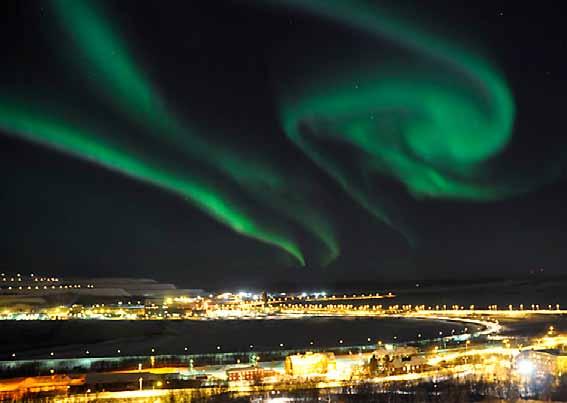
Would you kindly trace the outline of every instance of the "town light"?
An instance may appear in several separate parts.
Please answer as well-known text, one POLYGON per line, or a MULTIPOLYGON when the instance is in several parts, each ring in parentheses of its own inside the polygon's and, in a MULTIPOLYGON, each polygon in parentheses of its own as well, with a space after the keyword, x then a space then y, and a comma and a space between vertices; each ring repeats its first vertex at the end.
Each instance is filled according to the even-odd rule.
POLYGON ((531 361, 527 360, 522 360, 517 363, 517 372, 522 375, 527 376, 531 375, 534 372, 535 368, 534 364, 531 361))

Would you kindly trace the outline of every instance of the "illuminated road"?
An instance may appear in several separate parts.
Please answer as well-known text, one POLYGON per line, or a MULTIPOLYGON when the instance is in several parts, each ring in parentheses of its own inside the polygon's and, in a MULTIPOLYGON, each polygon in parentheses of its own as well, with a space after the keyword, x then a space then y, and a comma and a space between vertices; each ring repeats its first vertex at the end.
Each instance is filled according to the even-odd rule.
POLYGON ((374 300, 379 299, 394 298, 397 296, 391 292, 386 294, 373 293, 365 294, 355 294, 349 295, 345 294, 341 295, 301 296, 302 295, 294 296, 289 296, 277 298, 271 298, 266 301, 254 301, 246 302, 246 305, 253 306, 258 306, 266 304, 269 306, 283 304, 306 303, 304 302, 313 303, 317 302, 320 303, 328 302, 349 301, 374 300))

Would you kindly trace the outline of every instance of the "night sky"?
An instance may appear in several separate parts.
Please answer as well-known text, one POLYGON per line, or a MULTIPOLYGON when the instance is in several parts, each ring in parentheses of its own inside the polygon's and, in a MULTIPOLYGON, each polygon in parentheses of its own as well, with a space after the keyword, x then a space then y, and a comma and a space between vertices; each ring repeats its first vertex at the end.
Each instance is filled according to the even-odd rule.
POLYGON ((0 6, 0 169, 3 185, 0 192, 0 269, 9 272, 31 272, 69 276, 118 276, 149 277, 193 287, 259 287, 280 282, 332 283, 526 276, 531 272, 563 275, 567 262, 567 192, 565 188, 565 108, 567 104, 567 36, 564 25, 565 4, 545 1, 523 6, 520 2, 314 0, 153 2, 149 1, 5 0, 0 6))

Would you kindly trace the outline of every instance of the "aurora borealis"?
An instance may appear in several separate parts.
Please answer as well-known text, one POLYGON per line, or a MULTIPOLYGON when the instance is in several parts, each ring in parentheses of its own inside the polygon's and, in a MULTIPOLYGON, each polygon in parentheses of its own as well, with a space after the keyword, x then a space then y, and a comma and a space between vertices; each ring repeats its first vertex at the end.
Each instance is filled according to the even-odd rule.
POLYGON ((506 182, 496 183, 492 177, 490 160, 505 148, 511 138, 514 115, 514 106, 511 92, 502 76, 483 60, 382 15, 381 10, 339 1, 333 3, 312 1, 308 3, 295 2, 311 12, 319 13, 377 37, 392 41, 418 55, 421 63, 388 61, 365 73, 347 71, 333 72, 334 83, 330 86, 325 77, 313 77, 314 84, 301 83, 283 95, 282 119, 289 137, 321 167, 337 180, 350 195, 380 219, 408 234, 380 199, 380 189, 374 188, 360 176, 390 175, 403 184, 414 197, 451 198, 481 200, 502 198, 523 190, 510 187, 506 182), (316 146, 321 141, 337 142, 358 151, 356 161, 342 165, 316 146))
MULTIPOLYGON (((219 146, 207 142, 185 126, 165 108, 164 104, 132 60, 118 37, 112 33, 112 29, 102 18, 92 2, 57 0, 52 3, 67 32, 73 40, 76 49, 84 58, 74 59, 83 61, 78 70, 86 74, 96 69, 98 82, 92 83, 93 91, 108 99, 114 107, 161 140, 184 151, 189 158, 201 160, 213 159, 222 161, 213 167, 228 176, 245 190, 281 214, 300 223, 308 231, 320 238, 327 251, 324 261, 332 260, 338 253, 338 247, 329 226, 316 210, 307 205, 299 198, 290 203, 281 201, 282 188, 294 187, 294 180, 289 180, 266 161, 234 153, 219 146), (114 60, 110 65, 107 61, 111 54, 114 60)), ((52 123, 35 115, 27 115, 16 107, 15 111, 4 113, 1 124, 11 132, 97 163, 127 175, 167 189, 185 197, 204 211, 239 233, 279 247, 297 259, 300 265, 305 265, 304 257, 290 232, 282 225, 274 225, 273 220, 258 219, 234 198, 228 195, 228 191, 214 186, 212 178, 165 168, 163 163, 156 163, 134 156, 128 148, 102 140, 100 135, 79 129, 70 128, 60 123, 52 123)))
MULTIPOLYGON (((557 163, 551 159, 535 168, 511 161, 507 153, 514 144, 518 113, 513 89, 498 61, 460 41, 426 29, 415 19, 407 19, 386 6, 369 1, 285 0, 236 2, 232 7, 284 20, 297 16, 347 38, 344 42, 280 35, 263 50, 266 59, 278 59, 278 67, 266 62, 269 85, 263 101, 273 109, 273 117, 260 116, 244 101, 233 109, 246 112, 246 119, 271 121, 252 134, 230 122, 206 122, 190 111, 207 104, 216 109, 215 101, 189 92, 182 102, 175 98, 160 75, 161 49, 148 58, 148 45, 134 34, 127 17, 129 5, 85 0, 51 0, 44 3, 48 14, 42 28, 53 59, 73 80, 66 92, 76 91, 76 103, 63 96, 36 96, 35 84, 22 82, 0 95, 0 128, 4 134, 40 145, 177 195, 193 207, 240 235, 263 243, 292 257, 292 266, 325 266, 344 254, 344 236, 330 199, 344 197, 352 202, 352 209, 362 209, 376 227, 387 226, 402 235, 409 250, 427 237, 404 207, 437 202, 489 205, 524 195, 558 178, 557 163), (261 142, 283 144, 281 156, 271 147, 261 148, 261 142), (349 48, 351 42, 363 42, 362 46, 349 48), (90 106, 81 109, 81 97, 90 106)), ((193 74, 191 65, 179 63, 177 81, 193 74)), ((218 108, 231 108, 230 101, 221 100, 218 108)), ((188 23, 187 37, 196 34, 188 23)), ((151 37, 151 29, 138 28, 151 37)), ((479 45, 490 50, 490 42, 479 45)), ((220 83, 214 94, 223 92, 220 83)), ((233 93, 226 99, 239 99, 233 93)), ((201 63, 197 53, 195 63, 201 63)))

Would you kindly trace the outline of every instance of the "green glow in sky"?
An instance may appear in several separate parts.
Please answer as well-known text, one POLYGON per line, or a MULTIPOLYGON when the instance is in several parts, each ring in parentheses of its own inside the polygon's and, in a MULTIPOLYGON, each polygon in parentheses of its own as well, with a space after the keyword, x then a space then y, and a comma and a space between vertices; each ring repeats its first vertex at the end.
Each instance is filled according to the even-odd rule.
MULTIPOLYGON (((281 122, 288 138, 369 212, 413 241, 412 230, 377 183, 376 178, 392 178, 416 198, 438 198, 483 201, 504 198, 530 189, 534 183, 512 183, 502 175, 496 162, 511 140, 515 112, 513 98, 504 78, 485 59, 392 18, 367 0, 274 0, 270 3, 288 5, 364 33, 376 44, 378 55, 383 45, 399 48, 400 58, 379 62, 362 55, 351 63, 344 62, 334 69, 332 63, 319 70, 310 65, 298 77, 281 77, 279 100, 281 122)), ((164 156, 120 140, 121 136, 103 130, 88 120, 73 115, 74 124, 63 118, 65 107, 53 100, 56 114, 10 99, 0 99, 0 128, 9 133, 100 165, 179 195, 207 214, 240 234, 277 247, 294 257, 300 265, 305 265, 304 252, 297 240, 300 231, 317 239, 324 250, 320 261, 327 264, 339 255, 340 249, 333 227, 325 212, 309 194, 308 179, 290 175, 289 170, 254 150, 241 151, 213 141, 173 111, 160 90, 117 30, 119 25, 107 17, 96 0, 51 0, 57 23, 63 35, 55 46, 71 62, 69 67, 87 81, 87 94, 108 105, 117 116, 139 129, 136 133, 158 142, 166 149, 182 153, 189 163, 185 166, 177 165, 164 156), (188 168, 195 161, 215 173, 210 175, 188 168), (249 200, 273 215, 267 218, 250 205, 249 200), (221 176, 230 185, 225 187, 213 179, 221 176)), ((301 69, 301 58, 291 61, 301 69)), ((333 43, 324 43, 331 51, 333 43)))
MULTIPOLYGON (((268 160, 262 160, 251 151, 245 155, 220 144, 215 144, 205 140, 206 133, 199 133, 167 108, 166 103, 152 84, 109 21, 98 8, 97 2, 82 0, 51 0, 58 20, 69 38, 66 54, 76 55, 72 59, 77 70, 88 80, 91 91, 130 121, 145 129, 143 133, 154 137, 178 151, 184 152, 191 160, 204 162, 231 180, 253 199, 273 210, 275 214, 284 216, 320 241, 325 251, 323 261, 332 261, 339 253, 339 247, 330 223, 318 208, 300 195, 290 200, 286 195, 297 191, 297 186, 305 186, 299 178, 289 178, 282 169, 268 160)), ((242 234, 277 245, 290 252, 292 240, 288 239, 285 246, 275 241, 274 235, 266 236, 265 232, 257 230, 256 226, 249 225, 237 227, 233 221, 229 226, 242 234)), ((229 213, 212 206, 207 211, 224 223, 230 222, 229 213)), ((218 205, 224 196, 216 189, 208 189, 212 193, 208 196, 218 205)), ((304 260, 296 243, 293 254, 303 266, 304 260)), ((201 204, 206 186, 194 202, 201 204)), ((237 222, 241 223, 245 213, 241 212, 237 222)), ((255 221, 252 212, 246 220, 255 221)), ((75 155, 82 155, 75 150, 75 155)))
POLYGON ((0 127, 4 130, 29 140, 87 160, 128 176, 162 188, 182 196, 207 214, 230 227, 236 232, 278 247, 292 255, 302 264, 304 263, 302 254, 291 235, 286 233, 286 229, 257 219, 234 197, 223 189, 215 188, 202 177, 170 167, 166 161, 134 150, 129 145, 110 140, 114 133, 106 133, 106 137, 87 129, 76 127, 34 111, 30 110, 29 103, 24 107, 13 101, 1 100, 0 105, 0 127))
POLYGON ((373 69, 371 64, 361 72, 359 65, 364 62, 364 55, 353 63, 352 71, 341 65, 341 69, 318 71, 314 77, 302 77, 301 82, 281 87, 281 118, 289 138, 326 171, 356 200, 376 216, 410 237, 409 231, 400 224, 381 200, 380 191, 368 178, 381 175, 395 178, 416 198, 424 197, 475 200, 490 200, 503 198, 526 190, 499 180, 493 162, 510 141, 514 119, 513 97, 505 81, 499 73, 483 59, 390 17, 368 2, 313 0, 307 1, 289 0, 276 2, 293 6, 363 32, 376 39, 377 53, 385 43, 400 48, 400 60, 385 60, 373 69), (356 150, 356 157, 348 164, 320 145, 328 142, 344 145, 345 150, 356 150))

